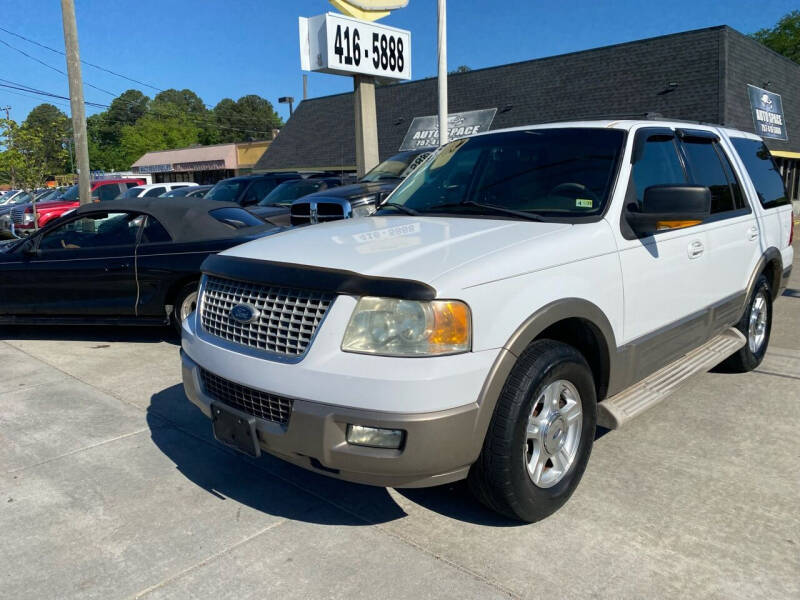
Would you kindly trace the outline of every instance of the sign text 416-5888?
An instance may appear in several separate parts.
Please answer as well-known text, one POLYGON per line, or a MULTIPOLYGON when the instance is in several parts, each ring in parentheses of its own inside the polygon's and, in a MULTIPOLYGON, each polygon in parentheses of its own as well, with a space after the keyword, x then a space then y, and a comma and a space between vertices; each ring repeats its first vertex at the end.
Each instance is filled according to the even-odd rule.
POLYGON ((411 78, 411 49, 410 32, 345 16, 330 13, 307 19, 300 18, 301 67, 305 70, 342 74, 360 74, 392 79, 407 80, 411 78))

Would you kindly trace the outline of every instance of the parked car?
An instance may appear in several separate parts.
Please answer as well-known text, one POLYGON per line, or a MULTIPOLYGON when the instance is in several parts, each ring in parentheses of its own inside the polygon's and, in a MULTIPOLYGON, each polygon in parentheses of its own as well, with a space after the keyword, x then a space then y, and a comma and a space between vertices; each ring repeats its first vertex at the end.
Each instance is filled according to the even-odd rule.
POLYGON ((281 173, 271 173, 233 177, 219 181, 204 197, 211 200, 230 202, 234 202, 244 207, 255 205, 264 198, 278 185, 286 181, 303 178, 304 176, 296 172, 285 172, 281 173))
POLYGON ((31 197, 29 193, 22 190, 9 190, 0 200, 0 205, 5 206, 13 203, 17 203, 26 202, 30 201, 31 197))
POLYGON ((154 198, 112 201, 82 206, 59 221, 5 247, 0 252, 0 323, 58 323, 179 324, 195 307, 200 264, 211 254, 278 230, 236 205, 193 198, 175 198, 170 203, 154 198))
POLYGON ((315 177, 315 178, 290 180, 278 185, 263 199, 257 204, 248 208, 250 212, 278 226, 290 226, 290 211, 293 201, 313 193, 341 186, 341 177, 315 177))
POLYGON ((116 197, 116 199, 129 199, 143 197, 157 197, 174 190, 183 189, 193 187, 198 187, 198 184, 193 182, 170 182, 168 183, 158 183, 138 185, 128 189, 116 197))
MULTIPOLYGON (((38 226, 43 227, 67 212, 79 207, 79 185, 72 186, 60 197, 60 201, 48 203, 47 206, 37 206, 38 220, 38 226)), ((105 202, 114 199, 121 193, 130 188, 144 183, 144 179, 135 178, 131 179, 120 179, 96 180, 91 183, 91 197, 94 202, 105 202)), ((27 204, 11 210, 12 233, 17 236, 27 235, 36 230, 32 205, 27 204)))
MULTIPOLYGON (((11 211, 16 207, 20 205, 30 206, 30 196, 26 195, 19 195, 6 205, 0 206, 0 238, 15 237, 12 233, 12 226, 11 211)), ((41 205, 45 205, 51 202, 60 201, 61 197, 61 191, 54 189, 39 196, 36 201, 37 207, 41 205)))
MULTIPOLYGON (((446 144, 398 188, 372 217, 297 228, 229 250, 204 262, 198 311, 183 323, 183 381, 188 398, 208 416, 217 440, 249 455, 269 453, 326 476, 369 484, 399 487, 438 485, 466 477, 478 498, 495 510, 523 522, 542 519, 563 505, 575 489, 587 465, 597 426, 617 428, 663 399, 691 375, 723 362, 726 370, 750 371, 761 363, 769 343, 774 303, 788 283, 792 262, 792 209, 770 152, 756 135, 726 128, 677 122, 620 120, 553 124, 486 133, 446 144)), ((691 403, 676 407, 688 420, 708 418, 691 403)))
POLYGON ((213 186, 211 185, 195 185, 195 186, 176 188, 161 195, 162 198, 187 197, 204 198, 207 193, 213 186))
POLYGON ((342 186, 332 190, 327 189, 304 197, 294 202, 291 207, 290 224, 295 225, 302 225, 354 217, 367 216, 375 211, 378 204, 385 198, 411 173, 426 160, 433 148, 424 148, 399 153, 380 163, 356 183, 342 186))

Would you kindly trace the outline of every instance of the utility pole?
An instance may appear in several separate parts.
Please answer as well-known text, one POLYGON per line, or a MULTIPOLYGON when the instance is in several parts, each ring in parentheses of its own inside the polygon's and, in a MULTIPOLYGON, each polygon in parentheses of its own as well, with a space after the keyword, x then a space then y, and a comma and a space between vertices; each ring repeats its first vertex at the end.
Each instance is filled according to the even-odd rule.
POLYGON ((379 162, 378 136, 374 78, 366 75, 353 75, 354 87, 355 129, 357 177, 361 178, 379 162))
POLYGON ((10 112, 12 107, 7 105, 7 106, 4 107, 0 107, 0 111, 1 110, 5 111, 6 115, 6 120, 10 121, 10 112))
POLYGON ((80 58, 74 4, 74 0, 61 0, 63 26, 69 83, 70 101, 76 157, 79 174, 79 193, 81 205, 91 203, 90 172, 88 150, 88 141, 80 58))
POLYGON ((447 75, 447 38, 446 15, 446 0, 438 0, 438 102, 439 142, 441 146, 449 142, 448 117, 448 98, 447 75))

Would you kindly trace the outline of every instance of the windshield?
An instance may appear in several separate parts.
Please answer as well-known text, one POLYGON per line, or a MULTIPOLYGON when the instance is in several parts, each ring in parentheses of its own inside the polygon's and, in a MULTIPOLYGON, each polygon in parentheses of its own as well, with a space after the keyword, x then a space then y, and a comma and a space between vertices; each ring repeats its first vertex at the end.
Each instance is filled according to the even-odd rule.
POLYGON ((61 200, 72 202, 77 201, 79 197, 79 185, 73 185, 66 190, 61 196, 61 200))
POLYGON ((205 198, 207 199, 224 202, 235 201, 243 187, 246 185, 246 181, 240 180, 224 180, 219 182, 206 194, 205 198))
POLYGON ((363 182, 373 182, 385 179, 396 179, 405 177, 424 161, 430 153, 428 152, 403 152, 389 158, 375 167, 360 180, 363 182))
POLYGON ((289 182, 285 182, 279 185, 268 194, 264 199, 259 202, 259 206, 271 206, 276 205, 289 206, 296 199, 315 192, 322 189, 324 182, 312 180, 296 180, 289 182))
POLYGON ((444 146, 423 166, 406 179, 390 197, 391 202, 422 213, 500 214, 493 208, 557 217, 587 216, 601 213, 607 201, 623 146, 625 132, 619 130, 588 128, 560 128, 508 132, 456 140, 444 146))

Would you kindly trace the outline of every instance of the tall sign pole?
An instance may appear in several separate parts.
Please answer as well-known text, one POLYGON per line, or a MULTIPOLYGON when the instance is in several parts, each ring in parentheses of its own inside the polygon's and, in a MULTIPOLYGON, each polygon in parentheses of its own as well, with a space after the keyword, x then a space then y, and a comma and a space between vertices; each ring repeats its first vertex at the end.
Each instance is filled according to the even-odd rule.
POLYGON ((69 83, 70 101, 75 149, 79 176, 79 196, 81 205, 91 203, 90 172, 88 150, 88 142, 82 79, 75 12, 73 0, 61 0, 63 26, 69 83))
POLYGON ((446 15, 446 0, 438 0, 438 111, 439 137, 440 145, 445 145, 448 141, 448 98, 447 65, 447 38, 446 15))
POLYGON ((355 148, 357 175, 361 177, 379 162, 377 115, 375 92, 375 80, 409 80, 411 76, 411 37, 408 31, 375 23, 379 19, 408 4, 408 0, 329 0, 342 14, 329 13, 299 20, 301 69, 353 77, 354 93, 355 148))

